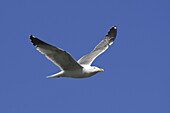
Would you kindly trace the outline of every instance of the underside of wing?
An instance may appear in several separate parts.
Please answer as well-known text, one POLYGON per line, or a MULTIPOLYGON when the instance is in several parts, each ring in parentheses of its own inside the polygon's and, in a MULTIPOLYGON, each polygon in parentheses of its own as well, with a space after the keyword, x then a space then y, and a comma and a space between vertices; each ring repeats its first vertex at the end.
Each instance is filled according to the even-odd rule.
POLYGON ((42 41, 35 37, 31 35, 30 37, 31 41, 32 42, 35 47, 36 45, 37 50, 41 52, 43 54, 50 60, 55 64, 62 70, 71 70, 80 69, 83 67, 77 63, 70 54, 63 50, 55 47, 42 41))
POLYGON ((103 40, 96 46, 92 52, 84 56, 78 60, 78 63, 87 65, 91 65, 91 64, 95 59, 95 58, 108 49, 108 47, 112 44, 115 39, 117 34, 117 30, 116 26, 113 26, 103 40))

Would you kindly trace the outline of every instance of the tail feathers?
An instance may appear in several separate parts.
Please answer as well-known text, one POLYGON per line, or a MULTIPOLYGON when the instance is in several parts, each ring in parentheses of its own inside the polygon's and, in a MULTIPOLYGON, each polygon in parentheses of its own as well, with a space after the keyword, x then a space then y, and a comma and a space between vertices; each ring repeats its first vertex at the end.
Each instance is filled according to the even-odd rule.
POLYGON ((54 75, 48 76, 45 77, 48 78, 57 77, 61 77, 55 74, 54 75))
POLYGON ((62 73, 61 75, 61 72, 55 74, 54 75, 48 76, 46 76, 46 78, 50 78, 57 77, 61 77, 62 73))

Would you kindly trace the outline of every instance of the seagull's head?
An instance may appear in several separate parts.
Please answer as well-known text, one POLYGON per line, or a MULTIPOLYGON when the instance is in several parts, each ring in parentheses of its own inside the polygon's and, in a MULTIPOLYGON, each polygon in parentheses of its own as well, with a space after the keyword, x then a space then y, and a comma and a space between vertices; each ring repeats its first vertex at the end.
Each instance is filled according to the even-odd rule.
POLYGON ((83 68, 83 72, 89 74, 91 76, 99 72, 105 71, 104 70, 99 68, 95 66, 83 65, 81 65, 85 68, 83 68))
POLYGON ((95 66, 92 66, 92 71, 97 72, 101 72, 105 70, 99 68, 95 66))

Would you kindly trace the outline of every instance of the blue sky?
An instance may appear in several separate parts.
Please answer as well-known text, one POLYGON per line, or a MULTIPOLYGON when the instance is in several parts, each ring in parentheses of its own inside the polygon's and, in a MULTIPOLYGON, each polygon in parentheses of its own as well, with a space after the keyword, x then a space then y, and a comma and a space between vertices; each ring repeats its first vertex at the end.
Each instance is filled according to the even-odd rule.
POLYGON ((66 0, 61 1, 57 0, 0 0, 0 26, 1 42, 0 46, 1 56, 0 60, 1 64, 0 95, 0 112, 3 113, 170 113, 170 65, 170 34, 169 30, 170 22, 170 1, 166 0, 107 0, 79 1, 74 0, 70 1, 66 0), (63 49, 70 53, 77 60, 82 56, 90 52, 105 36, 109 30, 113 25, 117 25, 118 30, 117 38, 111 47, 94 61, 93 65, 103 68, 105 71, 97 74, 91 78, 81 79, 61 78, 47 79, 46 76, 60 71, 59 68, 52 63, 36 50, 34 46, 30 42, 29 35, 34 35, 43 40, 55 46, 63 49))

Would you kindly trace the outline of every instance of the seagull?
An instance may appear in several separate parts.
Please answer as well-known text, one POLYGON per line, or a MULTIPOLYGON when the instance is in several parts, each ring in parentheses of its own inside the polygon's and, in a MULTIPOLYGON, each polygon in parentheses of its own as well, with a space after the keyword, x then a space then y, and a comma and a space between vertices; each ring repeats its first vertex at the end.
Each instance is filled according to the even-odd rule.
POLYGON ((96 74, 96 73, 104 71, 104 70, 99 68, 95 66, 91 66, 92 63, 96 58, 98 56, 109 48, 109 46, 111 46, 114 41, 116 37, 117 31, 117 27, 115 26, 113 26, 103 40, 95 47, 93 51, 92 51, 88 54, 84 56, 77 61, 67 52, 59 48, 53 46, 43 41, 32 35, 31 34, 30 39, 32 43, 36 48, 37 50, 43 54, 51 61, 58 66, 61 70, 61 71, 57 73, 50 76, 47 76, 47 78, 54 77, 60 77, 79 78, 85 78, 90 77, 96 74))

